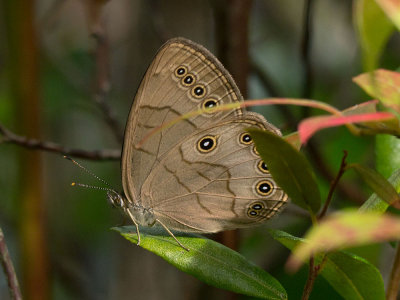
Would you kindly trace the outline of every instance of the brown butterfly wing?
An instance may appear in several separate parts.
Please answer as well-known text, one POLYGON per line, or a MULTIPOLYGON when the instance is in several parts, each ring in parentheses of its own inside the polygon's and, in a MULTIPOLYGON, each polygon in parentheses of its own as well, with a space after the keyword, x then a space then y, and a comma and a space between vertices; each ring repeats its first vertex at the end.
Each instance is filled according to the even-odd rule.
POLYGON ((245 227, 264 222, 277 213, 287 200, 287 196, 275 183, 254 147, 254 145, 245 129, 251 127, 275 131, 260 114, 247 113, 242 117, 238 117, 218 123, 207 129, 197 131, 171 149, 154 167, 150 175, 143 185, 141 197, 145 207, 151 207, 157 219, 163 222, 168 228, 180 231, 207 232, 215 232, 242 227, 245 227))

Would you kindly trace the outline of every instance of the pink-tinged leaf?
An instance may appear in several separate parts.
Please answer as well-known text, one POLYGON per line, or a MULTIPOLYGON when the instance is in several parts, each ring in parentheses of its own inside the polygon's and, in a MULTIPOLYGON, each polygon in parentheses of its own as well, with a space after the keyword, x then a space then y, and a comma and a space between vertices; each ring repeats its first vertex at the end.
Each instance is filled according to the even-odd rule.
MULTIPOLYGON (((320 265, 320 275, 325 278, 330 285, 345 299, 365 299, 384 300, 385 296, 384 285, 382 277, 378 269, 370 263, 362 258, 348 252, 342 251, 333 252, 333 253, 314 255, 314 265, 320 265)), ((291 250, 306 242, 305 240, 291 235, 283 231, 270 229, 268 230, 272 237, 286 247, 291 250)))
POLYGON ((371 96, 380 100, 385 105, 394 109, 400 113, 400 73, 387 70, 383 69, 379 69, 372 72, 360 74, 352 79, 357 84, 367 93, 371 96))
POLYGON ((298 132, 294 132, 294 133, 289 134, 283 137, 285 141, 286 141, 292 145, 292 146, 298 150, 302 149, 301 148, 301 144, 300 137, 298 132))
POLYGON ((305 238, 307 242, 299 245, 294 251, 287 263, 287 267, 291 270, 295 271, 300 267, 303 262, 313 254, 369 244, 386 241, 397 240, 400 238, 400 218, 387 214, 368 212, 361 213, 356 211, 347 211, 332 215, 323 220, 319 225, 314 227, 306 234, 305 238))
POLYGON ((394 123, 390 128, 394 125, 394 129, 395 133, 400 133, 399 125, 397 118, 393 114, 386 112, 377 112, 375 113, 369 113, 356 115, 328 116, 324 116, 312 117, 304 120, 299 124, 298 128, 300 139, 302 143, 306 143, 310 137, 320 130, 325 128, 334 127, 346 124, 359 123, 369 123, 365 124, 369 130, 365 132, 365 127, 363 133, 369 134, 384 133, 388 133, 385 130, 389 122, 397 122, 397 127, 394 123), (383 128, 377 128, 376 125, 372 126, 367 125, 372 122, 377 122, 384 123, 386 126, 378 126, 383 128))
POLYGON ((400 29, 400 0, 375 0, 378 4, 395 25, 399 31, 400 29))

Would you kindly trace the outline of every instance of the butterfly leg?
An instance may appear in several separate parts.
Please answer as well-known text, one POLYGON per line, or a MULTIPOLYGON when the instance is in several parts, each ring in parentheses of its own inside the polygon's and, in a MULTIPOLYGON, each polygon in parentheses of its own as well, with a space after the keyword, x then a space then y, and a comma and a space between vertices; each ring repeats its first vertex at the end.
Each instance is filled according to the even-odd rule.
POLYGON ((184 246, 183 245, 183 244, 179 242, 179 241, 174 235, 160 220, 156 219, 156 222, 160 223, 164 229, 168 232, 168 234, 174 238, 174 239, 179 245, 180 246, 187 251, 189 251, 189 249, 184 246))
POLYGON ((140 236, 139 227, 137 223, 129 210, 130 209, 125 209, 125 211, 129 216, 133 222, 136 228, 137 235, 138 239, 137 245, 140 245, 140 236))

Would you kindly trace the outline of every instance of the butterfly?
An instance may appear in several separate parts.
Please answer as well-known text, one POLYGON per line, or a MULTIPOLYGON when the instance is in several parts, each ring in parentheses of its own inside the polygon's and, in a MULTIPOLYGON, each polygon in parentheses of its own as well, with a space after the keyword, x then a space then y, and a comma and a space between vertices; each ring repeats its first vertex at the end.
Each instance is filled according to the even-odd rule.
POLYGON ((262 115, 238 107, 230 110, 211 110, 171 124, 172 121, 192 111, 220 106, 225 104, 242 102, 243 98, 232 77, 215 56, 202 46, 183 38, 175 38, 166 42, 159 50, 143 78, 132 106, 126 124, 121 162, 123 195, 111 190, 107 195, 113 205, 122 208, 135 224, 140 244, 139 226, 152 226, 158 223, 174 238, 179 245, 186 249, 176 238, 171 231, 209 233, 256 225, 264 222, 279 212, 288 199, 287 195, 276 185, 269 172, 268 167, 261 159, 247 128, 256 128, 270 131, 280 136, 280 131, 265 120, 262 115))

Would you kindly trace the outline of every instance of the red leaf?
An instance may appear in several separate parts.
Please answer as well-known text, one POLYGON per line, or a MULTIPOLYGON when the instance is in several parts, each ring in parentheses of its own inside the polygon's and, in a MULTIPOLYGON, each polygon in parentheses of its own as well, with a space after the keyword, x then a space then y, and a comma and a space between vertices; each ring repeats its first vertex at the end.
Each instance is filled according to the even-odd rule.
POLYGON ((300 139, 302 143, 306 143, 310 137, 320 130, 326 128, 339 126, 345 124, 357 123, 377 121, 382 121, 387 120, 396 119, 394 115, 390 113, 384 112, 378 112, 374 113, 369 113, 356 115, 340 116, 321 116, 309 118, 302 121, 299 125, 298 130, 299 128, 300 139))

